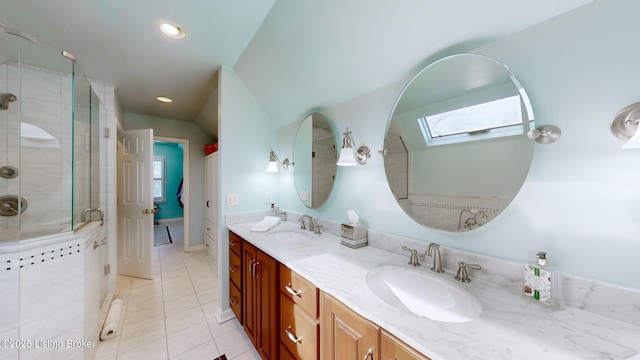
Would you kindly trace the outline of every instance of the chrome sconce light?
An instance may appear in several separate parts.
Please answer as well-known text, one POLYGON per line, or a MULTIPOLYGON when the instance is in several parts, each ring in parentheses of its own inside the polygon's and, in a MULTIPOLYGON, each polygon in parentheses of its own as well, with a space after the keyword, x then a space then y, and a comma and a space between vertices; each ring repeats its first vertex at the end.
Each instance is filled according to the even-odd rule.
POLYGON ((557 141, 561 137, 561 132, 560 128, 554 125, 544 125, 529 131, 527 134, 528 137, 535 140, 538 144, 549 144, 557 141))
POLYGON ((361 146, 355 150, 356 146, 350 131, 348 129, 343 133, 344 135, 342 148, 340 152, 340 156, 336 164, 339 166, 355 166, 359 164, 363 165, 367 164, 371 156, 370 153, 370 149, 366 146, 361 146))
MULTIPOLYGON (((269 155, 269 162, 266 171, 268 172, 275 173, 279 171, 277 166, 279 161, 279 159, 273 150, 274 149, 271 149, 269 155)), ((282 161, 281 165, 285 170, 289 168, 290 165, 294 165, 288 160, 290 159, 286 158, 282 161)))
POLYGON ((629 149, 640 148, 640 131, 637 131, 640 120, 640 103, 635 103, 619 111, 611 122, 610 129, 613 135, 620 139, 626 141, 622 146, 623 149, 629 149))

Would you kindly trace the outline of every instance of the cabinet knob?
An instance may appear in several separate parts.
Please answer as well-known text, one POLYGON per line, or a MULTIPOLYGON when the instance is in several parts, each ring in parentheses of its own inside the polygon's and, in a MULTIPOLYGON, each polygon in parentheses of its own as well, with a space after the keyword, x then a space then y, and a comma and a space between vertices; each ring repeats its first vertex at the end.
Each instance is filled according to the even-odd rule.
POLYGON ((238 267, 237 267, 233 265, 232 264, 229 268, 229 271, 232 273, 238 271, 238 267))
POLYGON ((230 298, 229 302, 230 306, 234 306, 238 304, 239 302, 238 298, 234 296, 230 298))

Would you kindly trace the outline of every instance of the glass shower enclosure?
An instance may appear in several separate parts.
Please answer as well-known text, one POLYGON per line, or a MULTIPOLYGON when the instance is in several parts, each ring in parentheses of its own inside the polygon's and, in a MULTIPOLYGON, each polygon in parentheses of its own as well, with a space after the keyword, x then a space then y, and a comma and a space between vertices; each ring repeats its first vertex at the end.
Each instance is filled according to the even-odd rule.
POLYGON ((82 211, 99 207, 99 166, 98 115, 99 103, 86 77, 81 74, 79 67, 72 55, 50 47, 24 34, 13 31, 0 22, 0 244, 32 239, 72 231, 87 221, 96 220, 97 214, 82 211))

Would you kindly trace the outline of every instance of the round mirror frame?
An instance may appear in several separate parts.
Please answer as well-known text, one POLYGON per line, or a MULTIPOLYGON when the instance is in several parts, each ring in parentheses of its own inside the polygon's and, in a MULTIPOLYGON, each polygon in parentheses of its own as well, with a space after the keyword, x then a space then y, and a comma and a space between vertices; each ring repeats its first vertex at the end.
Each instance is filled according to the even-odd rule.
MULTIPOLYGON (((384 165, 387 182, 396 200, 405 213, 419 224, 429 228, 452 232, 461 232, 475 229, 487 223, 504 211, 523 185, 529 170, 533 155, 534 142, 526 136, 528 130, 535 129, 533 111, 525 90, 508 67, 492 58, 475 54, 458 54, 445 57, 430 64, 423 69, 410 80, 397 97, 387 123, 384 142, 384 165), (522 131, 522 135, 434 146, 426 144, 426 129, 417 130, 420 126, 418 117, 406 116, 405 125, 409 120, 414 123, 409 135, 396 118, 411 111, 397 112, 403 100, 413 88, 420 86, 419 81, 427 76, 429 69, 438 68, 445 62, 453 60, 466 61, 463 57, 491 63, 504 71, 500 79, 509 79, 514 88, 507 91, 520 96, 520 106, 522 131), (480 192, 476 194, 449 191, 428 193, 424 192, 416 192, 415 183, 444 184, 434 188, 455 187, 451 183, 464 184, 464 178, 468 178, 470 184, 477 179, 487 186, 488 190, 495 189, 497 182, 513 178, 513 184, 509 184, 510 191, 508 195, 480 192), (478 151, 468 151, 473 146, 496 156, 505 152, 505 158, 512 157, 504 163, 504 168, 500 168, 494 163, 501 163, 502 159, 496 160, 492 157, 492 163, 484 173, 476 170, 470 174, 464 174, 473 170, 461 170, 464 165, 458 165, 459 169, 443 175, 440 171, 457 167, 452 162, 463 162, 468 158, 479 156, 478 151), (438 157, 439 161, 431 161, 428 169, 416 167, 410 163, 426 156, 438 157), (420 136, 424 148, 413 152, 410 147, 417 142, 405 142, 404 136, 420 136), (512 151, 503 151, 510 141, 519 149, 512 151), (513 174, 508 171, 514 163, 518 174, 513 174), (456 157, 452 157, 446 151, 455 152, 456 157), (495 173, 499 178, 492 177, 488 172, 495 173), (407 155, 401 154, 403 146, 407 155), (439 177, 439 181, 430 181, 439 177), (439 163, 441 167, 432 166, 439 163)), ((470 87, 471 92, 464 91, 453 98, 445 97, 426 104, 421 103, 421 116, 425 118, 430 115, 424 109, 435 104, 439 107, 446 102, 456 102, 479 89, 483 92, 493 89, 486 84, 481 87, 470 87)), ((450 71, 461 79, 447 79, 454 83, 469 83, 462 71, 450 71)), ((435 88, 434 94, 442 91, 446 93, 449 82, 436 84, 428 83, 430 87, 435 88)), ((466 75, 474 82, 488 79, 480 74, 470 72, 466 75)), ((479 131, 482 135, 493 130, 479 131)), ((463 135, 470 136, 475 134, 469 132, 463 135)), ((457 107, 472 106, 477 103, 457 107)), ((475 188, 476 183, 468 187, 475 188)), ((507 87, 505 82, 500 87, 507 87)), ((426 93, 420 93, 420 98, 426 93)))
POLYGON ((306 116, 302 121, 296 135, 293 150, 293 159, 294 167, 293 176, 297 194, 304 205, 311 209, 316 209, 325 204, 334 188, 337 169, 337 145, 334 126, 331 121, 319 113, 315 112, 306 116), (325 124, 322 126, 315 126, 319 123, 325 124))

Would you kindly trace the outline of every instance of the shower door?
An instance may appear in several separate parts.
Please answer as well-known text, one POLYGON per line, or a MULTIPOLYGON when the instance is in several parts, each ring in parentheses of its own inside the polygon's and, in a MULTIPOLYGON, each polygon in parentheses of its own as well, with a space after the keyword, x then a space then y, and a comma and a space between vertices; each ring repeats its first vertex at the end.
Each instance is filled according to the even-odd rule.
POLYGON ((36 43, 24 38, 0 31, 0 243, 36 238, 71 230, 72 150, 72 120, 73 62, 58 51, 40 42, 36 43))

